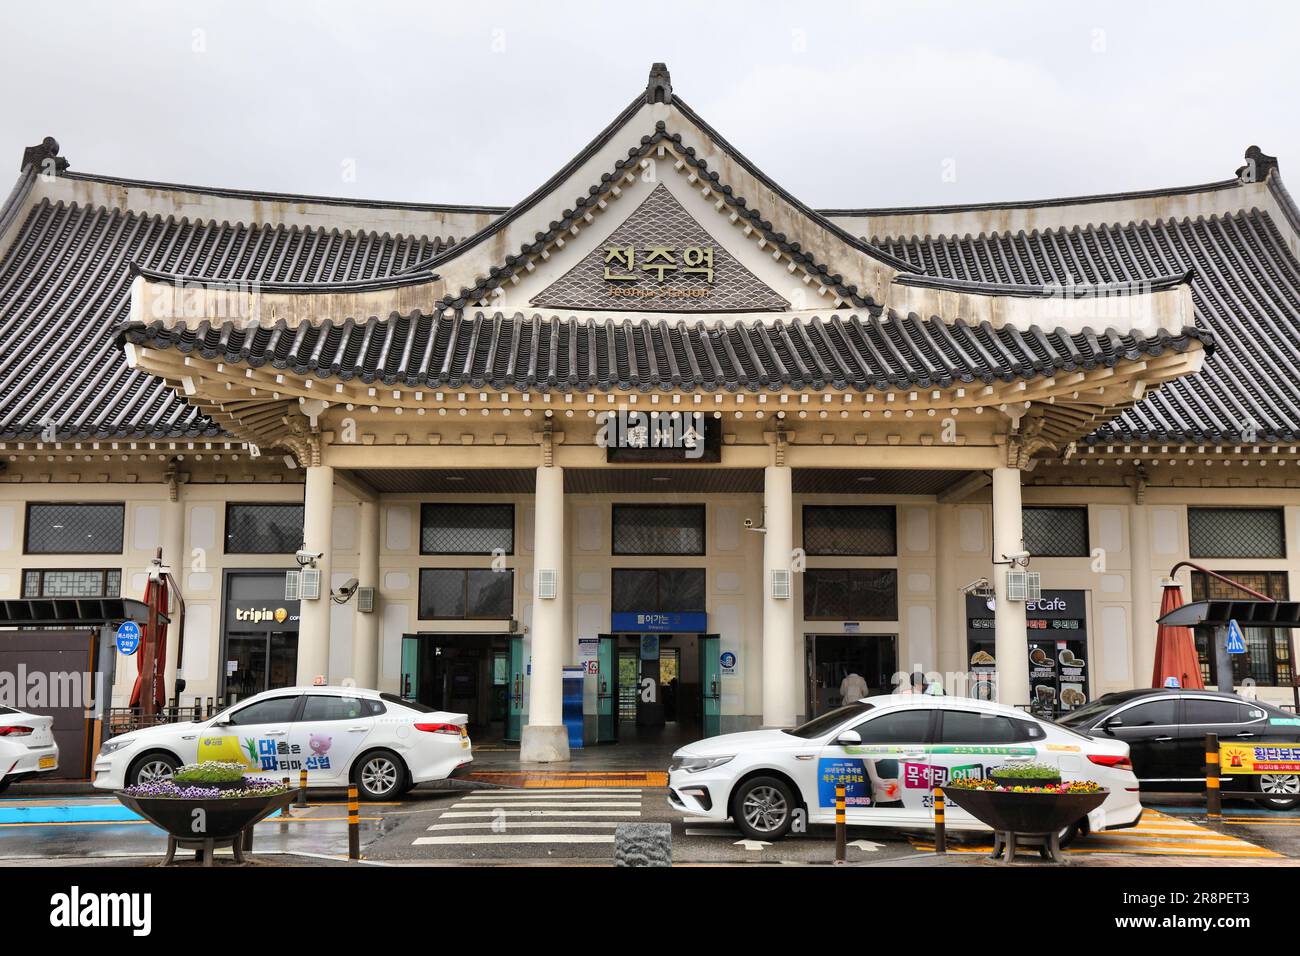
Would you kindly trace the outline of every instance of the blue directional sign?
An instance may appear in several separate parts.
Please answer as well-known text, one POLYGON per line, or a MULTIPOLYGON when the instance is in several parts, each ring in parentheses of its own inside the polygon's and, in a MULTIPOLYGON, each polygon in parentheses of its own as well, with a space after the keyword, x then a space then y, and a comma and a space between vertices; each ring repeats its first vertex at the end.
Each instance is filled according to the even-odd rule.
POLYGON ((1226 643, 1226 649, 1228 654, 1245 654, 1247 649, 1243 634, 1240 627, 1235 619, 1229 621, 1226 643))
POLYGON ((140 646, 141 640, 141 633, 139 625, 135 621, 127 620, 120 624, 116 632, 116 644, 118 652, 126 656, 134 655, 140 646))

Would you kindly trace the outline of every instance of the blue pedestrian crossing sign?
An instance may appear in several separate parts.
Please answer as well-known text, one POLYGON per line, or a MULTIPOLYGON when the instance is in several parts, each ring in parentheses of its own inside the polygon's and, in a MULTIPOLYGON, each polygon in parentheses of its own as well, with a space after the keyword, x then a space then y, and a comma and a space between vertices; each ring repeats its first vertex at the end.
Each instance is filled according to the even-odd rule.
POLYGON ((1226 642, 1226 649, 1228 654, 1245 654, 1247 651, 1246 644, 1240 627, 1235 619, 1229 621, 1226 642))

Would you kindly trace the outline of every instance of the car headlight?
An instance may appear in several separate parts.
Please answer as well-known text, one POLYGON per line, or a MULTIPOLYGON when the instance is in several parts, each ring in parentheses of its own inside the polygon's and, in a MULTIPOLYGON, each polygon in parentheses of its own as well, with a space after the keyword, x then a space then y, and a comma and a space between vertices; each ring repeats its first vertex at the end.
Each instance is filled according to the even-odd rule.
POLYGON ((101 757, 109 755, 131 745, 135 741, 119 739, 107 741, 103 743, 99 754, 101 757))
POLYGON ((735 755, 724 755, 726 756, 702 757, 681 757, 675 756, 670 766, 670 771, 684 770, 689 773, 696 773, 712 769, 725 764, 733 759, 735 755))

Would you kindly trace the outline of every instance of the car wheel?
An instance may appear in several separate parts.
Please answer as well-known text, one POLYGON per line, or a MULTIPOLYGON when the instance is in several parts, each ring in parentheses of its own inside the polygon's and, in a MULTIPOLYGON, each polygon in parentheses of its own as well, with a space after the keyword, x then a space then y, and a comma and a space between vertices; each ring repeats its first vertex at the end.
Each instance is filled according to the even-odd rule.
POLYGON ((368 753, 356 764, 353 774, 361 798, 368 801, 386 800, 400 795, 407 786, 407 773, 404 763, 397 755, 389 751, 383 750, 368 753))
POLYGON ((1063 849, 1070 845, 1086 833, 1086 818, 1062 829, 1058 836, 1058 844, 1063 849))
POLYGON ((773 841, 784 837, 791 828, 797 806, 791 789, 785 782, 775 777, 759 776, 747 780, 738 788, 733 796, 731 810, 734 823, 747 839, 773 841))
POLYGON ((170 780, 176 770, 180 765, 177 759, 167 754, 161 753, 150 753, 138 758, 131 766, 127 773, 126 782, 128 786, 154 783, 170 780))
POLYGON ((1300 775, 1263 774, 1254 778, 1256 791, 1260 793, 1286 795, 1271 799, 1259 801, 1267 808, 1278 811, 1291 810, 1300 804, 1300 775))
POLYGON ((0 793, 3 793, 9 786, 11 781, 7 779, 0 779, 0 793))

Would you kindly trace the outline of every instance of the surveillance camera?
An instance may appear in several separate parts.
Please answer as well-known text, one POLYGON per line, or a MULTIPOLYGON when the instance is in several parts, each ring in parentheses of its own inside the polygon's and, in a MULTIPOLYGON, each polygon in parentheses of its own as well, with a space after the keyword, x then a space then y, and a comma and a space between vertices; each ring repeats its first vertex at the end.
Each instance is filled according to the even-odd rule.
POLYGON ((1031 553, 1025 550, 1021 550, 1005 554, 1002 556, 1006 559, 1013 562, 1021 562, 1025 561, 1031 557, 1031 553))
POLYGON ((304 568, 314 566, 316 562, 323 557, 323 552, 312 552, 304 550, 298 550, 295 555, 295 559, 299 566, 304 568))
POLYGON ((743 523, 745 528, 749 529, 753 527, 753 520, 750 518, 745 518, 743 523))
POLYGON ((359 587, 359 581, 354 577, 349 579, 338 589, 338 593, 345 598, 351 597, 359 587))

